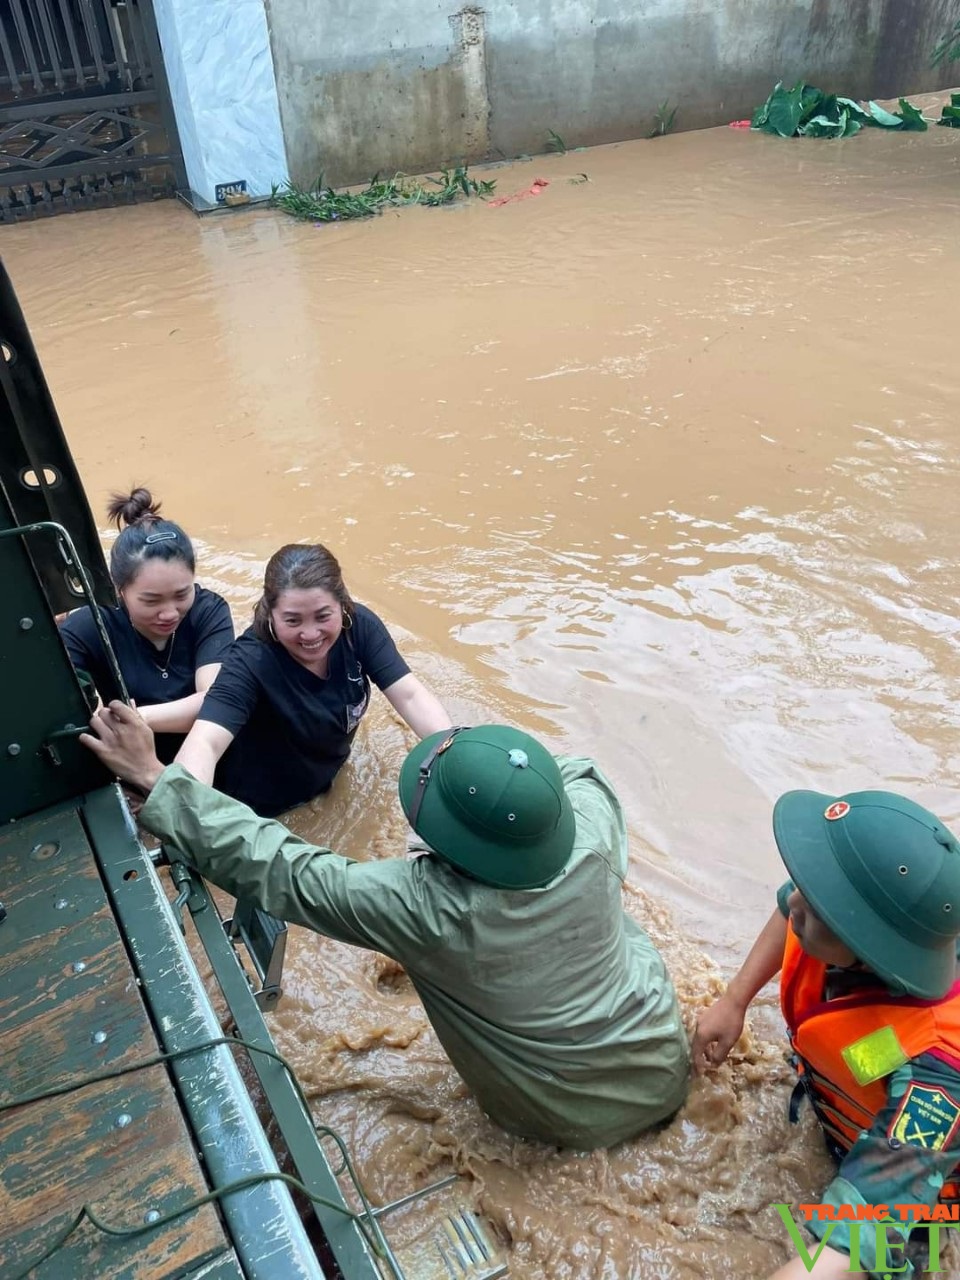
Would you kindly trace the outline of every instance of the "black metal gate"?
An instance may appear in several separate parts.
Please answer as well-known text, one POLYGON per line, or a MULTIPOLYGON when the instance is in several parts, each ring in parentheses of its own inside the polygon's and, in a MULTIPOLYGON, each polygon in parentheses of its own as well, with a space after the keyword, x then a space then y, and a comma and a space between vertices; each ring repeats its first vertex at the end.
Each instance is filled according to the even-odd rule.
POLYGON ((151 0, 0 0, 0 217, 8 222, 43 214, 172 195, 188 188, 151 0))

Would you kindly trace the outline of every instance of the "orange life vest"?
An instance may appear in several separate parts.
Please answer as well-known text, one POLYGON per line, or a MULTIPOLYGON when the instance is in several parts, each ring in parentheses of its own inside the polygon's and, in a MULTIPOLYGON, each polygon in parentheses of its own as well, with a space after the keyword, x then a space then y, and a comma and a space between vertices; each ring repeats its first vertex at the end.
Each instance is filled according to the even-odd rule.
MULTIPOLYGON (((863 1083, 858 1079, 843 1053, 868 1037, 891 1027, 907 1060, 929 1052, 960 1072, 960 980, 940 1000, 924 1000, 907 996, 897 997, 881 984, 825 1001, 824 995, 827 966, 806 954, 789 924, 780 984, 781 1006, 801 1079, 823 1129, 838 1147, 845 1153, 887 1102, 886 1073, 863 1083)), ((960 1167, 941 1193, 941 1200, 960 1200, 960 1167)))

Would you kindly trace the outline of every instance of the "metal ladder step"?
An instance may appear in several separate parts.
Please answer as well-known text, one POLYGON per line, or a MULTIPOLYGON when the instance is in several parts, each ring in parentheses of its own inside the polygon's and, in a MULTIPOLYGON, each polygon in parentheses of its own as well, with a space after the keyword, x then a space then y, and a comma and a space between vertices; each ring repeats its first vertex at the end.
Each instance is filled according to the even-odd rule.
POLYGON ((469 1207, 461 1206, 443 1218, 432 1232, 407 1249, 398 1251, 397 1259, 407 1280, 493 1280, 507 1275, 508 1266, 505 1252, 482 1217, 469 1207))

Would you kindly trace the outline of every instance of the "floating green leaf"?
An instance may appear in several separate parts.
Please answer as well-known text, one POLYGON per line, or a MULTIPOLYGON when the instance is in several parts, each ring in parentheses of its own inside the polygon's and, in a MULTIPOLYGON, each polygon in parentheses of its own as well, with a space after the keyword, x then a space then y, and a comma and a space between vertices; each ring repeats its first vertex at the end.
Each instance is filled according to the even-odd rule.
POLYGON ((812 115, 823 113, 823 102, 824 96, 821 90, 811 85, 803 83, 801 91, 801 98, 802 120, 808 120, 812 115))
POLYGON ((844 127, 842 136, 847 137, 855 135, 863 126, 860 120, 853 118, 848 112, 844 112, 844 127))
POLYGON ((851 136, 859 131, 862 126, 860 121, 851 117, 848 111, 845 109, 838 112, 835 119, 828 115, 820 115, 812 117, 806 124, 802 125, 799 131, 801 136, 824 137, 842 137, 851 136))
POLYGON ((927 131, 928 125, 921 111, 903 97, 899 99, 900 112, 896 113, 902 121, 902 128, 906 131, 927 131))
POLYGON ((941 117, 936 123, 947 127, 960 128, 960 93, 953 93, 951 96, 951 105, 946 105, 942 108, 941 117))
POLYGON ((831 120, 825 115, 816 115, 799 128, 800 136, 819 137, 835 137, 842 136, 843 127, 839 120, 831 120))
POLYGON ((872 123, 880 127, 899 129, 903 123, 900 117, 879 106, 875 101, 870 101, 868 105, 869 118, 872 123))
POLYGON ((760 123, 754 122, 754 126, 783 137, 794 136, 804 114, 803 99, 804 84, 799 83, 789 90, 783 89, 782 82, 778 84, 761 110, 764 114, 760 123))
POLYGON ((837 101, 840 106, 847 111, 849 115, 863 123, 867 123, 869 119, 869 113, 856 101, 847 97, 838 96, 837 101))

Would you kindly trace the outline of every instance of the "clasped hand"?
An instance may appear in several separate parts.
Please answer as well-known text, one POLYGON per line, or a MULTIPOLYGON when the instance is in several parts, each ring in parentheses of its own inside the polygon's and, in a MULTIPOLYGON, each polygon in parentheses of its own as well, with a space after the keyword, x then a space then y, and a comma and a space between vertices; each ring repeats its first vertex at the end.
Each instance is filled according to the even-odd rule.
POLYGON ((81 734, 80 739, 103 763, 115 775, 149 793, 164 769, 157 757, 153 733, 134 706, 128 706, 118 700, 114 700, 94 713, 90 721, 91 734, 81 734))

